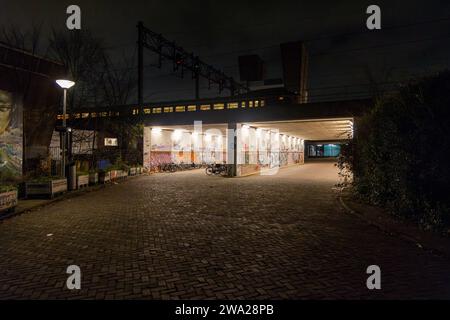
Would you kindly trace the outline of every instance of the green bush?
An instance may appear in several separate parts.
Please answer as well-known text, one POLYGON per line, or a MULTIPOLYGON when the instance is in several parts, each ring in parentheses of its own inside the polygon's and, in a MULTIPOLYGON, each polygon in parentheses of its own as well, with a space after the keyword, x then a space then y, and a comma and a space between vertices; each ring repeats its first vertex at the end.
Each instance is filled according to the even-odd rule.
POLYGON ((11 185, 0 185, 0 193, 3 193, 12 191, 16 191, 18 189, 15 186, 11 185))
POLYGON ((63 177, 59 176, 39 176, 41 177, 36 177, 29 180, 27 181, 39 183, 49 182, 53 180, 65 179, 63 177))
POLYGON ((388 208, 394 214, 406 217, 419 223, 424 227, 439 230, 450 227, 450 202, 448 182, 450 181, 450 141, 450 72, 445 72, 435 76, 413 81, 399 88, 398 93, 378 99, 373 109, 357 122, 355 139, 342 149, 342 156, 338 164, 341 169, 350 168, 354 176, 353 186, 358 195, 370 203, 388 208))

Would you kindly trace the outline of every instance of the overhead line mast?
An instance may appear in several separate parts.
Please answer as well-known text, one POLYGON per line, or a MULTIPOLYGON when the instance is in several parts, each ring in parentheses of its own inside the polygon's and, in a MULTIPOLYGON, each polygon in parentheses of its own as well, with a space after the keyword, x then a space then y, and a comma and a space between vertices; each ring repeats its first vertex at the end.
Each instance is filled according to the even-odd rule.
POLYGON ((173 62, 173 71, 180 71, 182 78, 185 70, 191 72, 192 77, 195 81, 195 98, 199 99, 200 91, 199 82, 199 78, 202 77, 208 80, 208 89, 213 84, 217 84, 219 88, 219 93, 225 89, 229 90, 231 96, 250 91, 247 87, 235 81, 232 77, 228 76, 222 71, 200 60, 199 57, 185 50, 174 42, 167 40, 160 34, 155 33, 144 26, 140 21, 137 26, 138 28, 138 102, 141 109, 144 102, 143 101, 144 76, 143 72, 144 66, 144 48, 152 51, 159 55, 158 66, 161 69, 163 60, 168 60, 173 62))

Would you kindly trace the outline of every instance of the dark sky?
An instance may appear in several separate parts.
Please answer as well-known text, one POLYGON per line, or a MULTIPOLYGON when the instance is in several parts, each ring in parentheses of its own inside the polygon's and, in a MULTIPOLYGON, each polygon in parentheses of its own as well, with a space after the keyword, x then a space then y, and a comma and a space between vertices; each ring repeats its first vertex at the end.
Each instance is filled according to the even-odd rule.
MULTIPOLYGON (((257 53, 266 61, 268 78, 281 78, 279 43, 306 39, 310 57, 309 84, 311 96, 319 99, 336 93, 356 97, 368 87, 355 86, 368 83, 369 73, 380 82, 404 79, 442 69, 448 66, 450 49, 450 1, 424 1, 301 1, 230 1, 162 0, 132 1, 88 1, 82 0, 72 1, 50 0, 35 1, 13 0, 0 0, 0 24, 7 25, 13 24, 28 27, 32 22, 39 23, 43 22, 46 27, 64 27, 66 17, 65 8, 74 3, 82 8, 82 27, 90 29, 97 36, 104 39, 112 54, 117 56, 124 52, 133 55, 137 35, 135 25, 141 19, 147 27, 165 36, 197 54, 204 60, 238 79, 237 55, 257 53), (381 6, 383 31, 366 32, 366 9, 371 3, 381 6), (338 87, 333 89, 318 90, 323 87, 338 87)), ((190 78, 180 79, 167 75, 171 70, 171 64, 164 69, 146 68, 146 101, 194 97, 193 84, 190 78)), ((217 90, 202 90, 202 96, 218 96, 217 90)), ((152 62, 152 54, 147 53, 146 64, 152 62)))

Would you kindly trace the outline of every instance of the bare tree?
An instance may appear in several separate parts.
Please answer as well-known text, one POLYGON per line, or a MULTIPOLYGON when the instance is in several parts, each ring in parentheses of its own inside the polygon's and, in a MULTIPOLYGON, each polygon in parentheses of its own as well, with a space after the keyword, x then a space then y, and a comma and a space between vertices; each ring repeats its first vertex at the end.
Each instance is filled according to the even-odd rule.
POLYGON ((45 55, 46 51, 43 48, 42 28, 43 24, 41 23, 39 24, 33 23, 29 30, 25 30, 17 26, 12 26, 8 27, 4 26, 0 27, 0 39, 5 43, 15 48, 23 50, 29 52, 33 54, 45 55))
POLYGON ((89 30, 84 30, 69 31, 65 30, 59 31, 53 29, 50 39, 49 54, 66 66, 69 78, 76 82, 76 88, 70 90, 68 105, 74 110, 79 108, 88 107, 95 107, 100 93, 101 85, 100 81, 103 70, 103 62, 105 54, 101 40, 93 37, 89 30))
POLYGON ((129 103, 130 99, 136 88, 136 72, 134 68, 134 64, 133 57, 122 56, 122 58, 118 64, 114 64, 109 56, 104 55, 103 71, 101 75, 100 83, 102 84, 103 103, 106 105, 124 105, 129 103))
MULTIPOLYGON (((61 61, 67 66, 70 76, 77 84, 69 93, 69 104, 71 109, 85 108, 103 106, 118 106, 128 104, 136 86, 136 80, 133 57, 124 55, 114 60, 108 53, 101 40, 94 37, 88 30, 72 31, 59 31, 53 30, 50 45, 50 53, 57 59, 61 61)), ((119 147, 122 152, 122 158, 126 158, 128 148, 135 135, 135 129, 132 124, 115 119, 107 120, 103 117, 101 129, 114 132, 119 136, 119 147)), ((95 149, 96 132, 92 138, 92 149, 95 149)))
MULTIPOLYGON (((73 31, 52 29, 50 38, 42 38, 42 25, 34 24, 28 32, 16 27, 0 28, 0 40, 13 47, 27 51, 33 54, 40 54, 61 62, 65 65, 69 77, 76 82, 76 86, 68 92, 68 107, 70 112, 82 108, 94 108, 100 106, 115 106, 129 103, 136 86, 135 70, 133 64, 133 56, 124 55, 118 58, 113 59, 105 47, 102 40, 96 37, 87 29, 73 31)), ((102 118, 103 128, 94 127, 93 129, 114 131, 119 135, 120 148, 127 149, 130 141, 133 140, 135 129, 133 125, 125 122, 117 122, 117 119, 106 120, 102 118)), ((17 76, 17 88, 24 94, 23 100, 28 91, 31 78, 25 79, 17 76)), ((95 143, 97 134, 95 130, 92 136, 92 154, 96 147, 95 143)))

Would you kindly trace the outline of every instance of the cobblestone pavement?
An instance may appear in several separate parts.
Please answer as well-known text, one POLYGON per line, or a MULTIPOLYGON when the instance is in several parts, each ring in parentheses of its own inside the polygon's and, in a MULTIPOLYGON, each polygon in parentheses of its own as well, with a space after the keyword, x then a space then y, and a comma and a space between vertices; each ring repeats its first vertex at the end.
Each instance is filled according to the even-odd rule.
POLYGON ((329 163, 313 163, 281 170, 277 176, 258 176, 231 179, 205 176, 202 171, 194 171, 138 177, 104 189, 55 203, 38 210, 0 222, 0 299, 84 298, 93 299, 215 299, 230 299, 370 298, 450 298, 450 261, 427 252, 411 244, 385 234, 343 211, 332 188, 337 178, 335 168, 329 163), (366 287, 366 267, 372 264, 380 265, 382 272, 382 291, 369 291, 366 287), (79 265, 82 272, 82 288, 78 292, 65 289, 67 265, 79 265))

